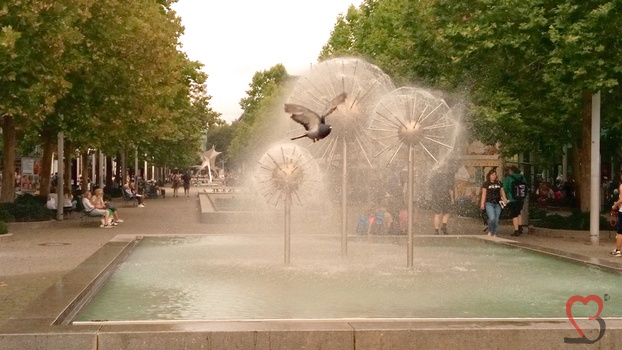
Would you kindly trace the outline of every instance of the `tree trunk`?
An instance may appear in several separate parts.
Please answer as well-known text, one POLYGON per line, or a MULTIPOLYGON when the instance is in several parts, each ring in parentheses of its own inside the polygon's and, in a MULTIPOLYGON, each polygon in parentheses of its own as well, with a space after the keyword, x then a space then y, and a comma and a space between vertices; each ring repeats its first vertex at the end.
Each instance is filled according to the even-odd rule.
POLYGON ((106 168, 105 187, 110 188, 108 189, 113 188, 113 174, 112 159, 109 155, 105 157, 106 164, 106 168))
POLYGON ((69 189, 71 194, 72 174, 72 146, 69 140, 65 139, 64 142, 64 188, 69 189))
POLYGON ((15 121, 13 116, 4 115, 2 121, 3 143, 4 159, 3 157, 2 188, 0 194, 0 202, 4 203, 9 202, 13 202, 15 197, 15 172, 16 150, 16 128, 15 121))
POLYGON ((83 151, 82 149, 80 156, 82 161, 81 162, 82 166, 81 173, 82 177, 80 180, 80 186, 81 192, 82 194, 86 193, 89 176, 89 169, 88 165, 89 159, 88 149, 84 149, 83 151))
POLYGON ((47 129, 43 129, 41 133, 42 138, 43 142, 43 150, 41 163, 40 180, 40 192, 41 196, 47 197, 49 193, 52 168, 52 164, 53 154, 56 146, 55 139, 51 130, 47 129))
POLYGON ((120 189, 125 183, 122 173, 121 158, 120 153, 117 152, 116 157, 116 166, 114 172, 115 170, 115 182, 119 185, 120 189))
POLYGON ((590 208, 590 174, 591 168, 591 121, 592 96, 589 91, 582 92, 582 109, 581 114, 582 122, 581 139, 578 147, 575 147, 575 155, 574 160, 576 172, 575 178, 576 182, 576 190, 579 207, 582 212, 589 212, 590 208))

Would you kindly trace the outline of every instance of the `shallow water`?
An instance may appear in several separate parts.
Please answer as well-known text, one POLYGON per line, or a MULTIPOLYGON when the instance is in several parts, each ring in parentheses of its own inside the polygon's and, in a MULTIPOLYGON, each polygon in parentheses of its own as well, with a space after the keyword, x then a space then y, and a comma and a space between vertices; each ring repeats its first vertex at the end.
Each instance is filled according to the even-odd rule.
MULTIPOLYGON (((75 321, 104 320, 193 320, 392 318, 503 318, 566 317, 566 302, 573 295, 608 295, 611 301, 605 302, 601 317, 622 316, 622 284, 622 278, 615 272, 521 249, 507 247, 473 237, 419 237, 415 238, 414 269, 406 268, 406 248, 403 239, 356 240, 349 242, 348 257, 341 258, 339 238, 326 236, 292 235, 291 267, 283 267, 283 237, 279 235, 244 235, 240 236, 209 236, 144 238, 97 295, 79 314, 75 321)), ((573 317, 590 317, 596 313, 596 304, 592 302, 585 306, 577 302, 573 307, 573 317)))

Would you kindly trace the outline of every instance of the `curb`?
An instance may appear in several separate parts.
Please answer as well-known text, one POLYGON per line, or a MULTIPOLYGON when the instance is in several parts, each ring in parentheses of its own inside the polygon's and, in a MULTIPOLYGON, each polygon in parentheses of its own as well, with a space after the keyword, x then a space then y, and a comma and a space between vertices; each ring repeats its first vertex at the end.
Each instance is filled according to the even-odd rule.
POLYGON ((34 229, 41 228, 49 228, 54 226, 57 221, 55 220, 49 220, 47 221, 43 221, 21 222, 10 222, 6 223, 7 226, 9 230, 14 229, 30 228, 34 229))

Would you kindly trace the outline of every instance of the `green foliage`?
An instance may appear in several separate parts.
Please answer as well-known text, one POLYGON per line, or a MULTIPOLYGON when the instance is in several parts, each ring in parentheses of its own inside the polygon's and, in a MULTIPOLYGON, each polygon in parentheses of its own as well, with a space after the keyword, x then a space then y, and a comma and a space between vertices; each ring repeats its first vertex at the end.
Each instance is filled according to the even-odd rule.
POLYGON ((54 109, 54 104, 71 86, 66 78, 67 74, 78 68, 81 63, 75 47, 83 38, 79 26, 88 18, 91 0, 59 0, 57 1, 7 1, 0 9, 0 86, 0 116, 7 114, 20 118, 20 122, 31 126, 54 109))
MULTIPOLYGON (((552 158, 561 154, 561 145, 575 142, 580 138, 581 126, 582 91, 602 91, 603 98, 603 128, 622 129, 620 118, 622 93, 619 82, 622 78, 622 37, 617 34, 622 20, 622 9, 617 1, 553 2, 538 0, 521 1, 517 0, 487 1, 436 0, 418 1, 396 0, 367 0, 357 8, 351 7, 345 15, 338 18, 331 36, 320 55, 322 59, 345 54, 362 56, 376 64, 399 82, 420 82, 440 89, 450 89, 466 94, 471 104, 469 115, 475 136, 487 144, 501 143, 503 152, 508 156, 528 149, 539 152, 541 158, 552 158)), ((617 150, 622 140, 622 133, 609 132, 613 143, 617 143, 617 150)))
POLYGON ((3 235, 9 233, 8 231, 8 227, 6 223, 4 221, 0 221, 0 235, 3 235))
POLYGON ((212 145, 215 146, 215 149, 224 153, 219 156, 219 160, 225 158, 230 144, 235 134, 235 129, 233 125, 224 123, 222 124, 213 126, 208 128, 206 140, 206 148, 209 149, 212 145))
MULTIPOLYGON (((207 126, 219 123, 218 116, 209 106, 210 97, 207 93, 207 75, 201 71, 202 64, 190 60, 180 49, 179 39, 183 32, 181 21, 169 6, 177 0, 141 0, 133 1, 111 0, 46 0, 42 1, 14 1, 0 7, 0 116, 11 115, 15 120, 19 139, 25 150, 31 150, 42 143, 42 135, 55 135, 45 138, 48 147, 42 147, 47 152, 51 152, 51 144, 56 142, 55 136, 60 131, 64 131, 65 140, 77 148, 86 149, 93 148, 102 150, 107 154, 115 154, 139 147, 141 154, 148 153, 151 161, 161 165, 185 166, 194 164, 207 126)), ((6 198, 12 198, 11 181, 3 188, 7 194, 6 198)), ((13 154, 16 146, 12 144, 5 154, 13 154)), ((5 166, 5 171, 13 171, 11 166, 5 166)))
POLYGON ((8 203, 0 203, 0 221, 7 222, 11 222, 15 221, 15 217, 12 214, 11 209, 14 203, 10 202, 8 203))
POLYGON ((52 216, 50 212, 46 207, 46 198, 39 196, 34 196, 30 194, 22 194, 16 198, 14 202, 10 203, 3 203, 0 207, 0 220, 5 221, 38 221, 49 220, 52 216))
MULTIPOLYGON (((579 210, 573 210, 570 215, 551 214, 542 209, 534 208, 530 212, 530 219, 534 225, 534 226, 544 228, 568 230, 590 230, 590 213, 584 213, 579 210)), ((601 230, 612 229, 607 219, 599 215, 599 226, 601 230)))
POLYGON ((242 118, 232 124, 233 132, 233 138, 228 148, 227 157, 235 164, 240 164, 261 152, 265 152, 265 147, 276 137, 280 137, 287 131, 279 129, 280 124, 274 118, 283 114, 282 109, 284 101, 282 96, 289 77, 285 69, 280 63, 267 70, 255 73, 246 97, 242 99, 240 104, 243 108, 242 118))
POLYGON ((289 76, 285 68, 282 64, 278 64, 267 70, 256 72, 253 77, 252 81, 249 85, 250 89, 246 91, 247 97, 241 98, 240 105, 243 111, 242 115, 240 119, 249 125, 253 124, 256 113, 263 99, 273 94, 275 89, 286 81, 289 76))

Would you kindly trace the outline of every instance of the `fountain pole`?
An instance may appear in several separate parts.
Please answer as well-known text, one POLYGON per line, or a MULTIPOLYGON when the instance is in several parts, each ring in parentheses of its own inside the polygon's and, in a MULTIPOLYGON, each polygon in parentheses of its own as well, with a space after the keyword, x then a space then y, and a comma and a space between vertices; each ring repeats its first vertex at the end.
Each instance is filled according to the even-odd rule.
POLYGON ((343 141, 343 145, 342 168, 342 206, 341 229, 341 254, 345 256, 347 253, 347 144, 344 136, 343 141))
POLYGON ((284 266, 290 266, 291 236, 291 193, 287 192, 285 195, 284 206, 284 266))
POLYGON ((407 267, 412 269, 413 265, 413 252, 414 248, 413 239, 413 182, 414 148, 412 142, 409 142, 408 157, 408 166, 407 201, 408 218, 407 223, 408 227, 407 232, 408 239, 407 256, 407 267))

